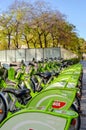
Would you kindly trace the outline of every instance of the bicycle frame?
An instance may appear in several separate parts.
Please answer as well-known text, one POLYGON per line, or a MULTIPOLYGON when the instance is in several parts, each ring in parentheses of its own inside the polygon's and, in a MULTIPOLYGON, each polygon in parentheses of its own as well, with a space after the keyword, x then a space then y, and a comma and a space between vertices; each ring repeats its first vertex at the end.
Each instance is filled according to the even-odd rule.
MULTIPOLYGON (((33 129, 41 130, 39 129, 43 130, 47 129, 48 130, 58 130, 56 129, 64 130, 68 130, 70 126, 71 122, 73 118, 77 118, 78 116, 79 115, 75 112, 70 110, 66 110, 65 108, 65 110, 57 109, 53 106, 52 102, 52 98, 48 103, 48 104, 44 103, 42 104, 43 106, 45 104, 45 108, 44 106, 42 107, 39 106, 34 108, 31 104, 31 108, 29 105, 28 108, 20 110, 20 111, 13 113, 15 114, 10 113, 12 114, 9 113, 7 117, 0 125, 0 129, 2 130, 6 129, 7 130, 11 129, 14 130, 35 130, 33 129)), ((55 89, 53 92, 54 92, 53 94, 55 93, 55 89)), ((39 100, 36 98, 35 98, 35 99, 39 100)), ((48 91, 50 91, 49 89, 48 91)), ((32 100, 31 102, 33 102, 32 100)))

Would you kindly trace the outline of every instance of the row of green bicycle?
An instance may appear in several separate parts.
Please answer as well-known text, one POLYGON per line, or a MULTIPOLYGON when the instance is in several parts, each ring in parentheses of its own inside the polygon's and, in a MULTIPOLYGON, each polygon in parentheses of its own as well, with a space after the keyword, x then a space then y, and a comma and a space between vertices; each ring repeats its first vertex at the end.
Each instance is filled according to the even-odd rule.
POLYGON ((81 96, 82 76, 82 65, 79 63, 69 65, 68 63, 63 62, 59 61, 59 62, 55 60, 56 61, 51 61, 47 63, 41 63, 32 62, 26 65, 25 67, 24 63, 22 66, 15 70, 14 67, 10 67, 6 65, 5 66, 6 71, 4 71, 4 75, 0 80, 1 89, 0 94, 0 129, 3 130, 5 129, 10 130, 63 130, 79 130, 80 128, 80 121, 81 123, 80 114, 81 110, 80 109, 80 100, 81 96), (42 67, 47 68, 44 66, 48 66, 48 70, 42 67), (41 70, 40 72, 39 66, 40 66, 41 70), (49 64, 51 64, 51 68, 50 66, 49 64))

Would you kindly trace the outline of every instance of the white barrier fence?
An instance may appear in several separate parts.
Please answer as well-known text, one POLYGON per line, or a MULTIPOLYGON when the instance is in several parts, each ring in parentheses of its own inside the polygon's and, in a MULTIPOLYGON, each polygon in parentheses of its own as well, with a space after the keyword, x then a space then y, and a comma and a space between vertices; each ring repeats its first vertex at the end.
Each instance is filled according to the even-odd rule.
POLYGON ((31 61, 34 57, 36 60, 40 60, 42 58, 47 58, 45 57, 49 58, 53 57, 51 58, 58 57, 56 58, 61 57, 61 53, 60 48, 41 48, 39 49, 24 49, 10 50, 6 50, 0 51, 0 62, 20 62, 22 60, 27 61, 31 61))
POLYGON ((34 57, 36 60, 40 60, 42 58, 49 58, 53 57, 51 58, 58 57, 56 58, 61 57, 65 59, 69 59, 72 58, 77 57, 77 55, 72 53, 72 52, 69 51, 62 48, 40 48, 38 49, 24 49, 10 50, 6 50, 0 51, 0 62, 10 62, 8 63, 13 62, 20 62, 22 60, 27 61, 31 61, 34 57))

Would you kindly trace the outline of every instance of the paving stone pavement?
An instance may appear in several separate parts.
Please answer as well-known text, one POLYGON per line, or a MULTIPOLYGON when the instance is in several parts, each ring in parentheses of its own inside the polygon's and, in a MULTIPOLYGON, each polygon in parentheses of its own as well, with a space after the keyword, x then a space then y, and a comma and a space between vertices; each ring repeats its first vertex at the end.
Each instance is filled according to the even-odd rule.
POLYGON ((86 61, 81 61, 81 63, 83 66, 83 70, 82 83, 82 91, 81 104, 81 112, 82 110, 81 117, 81 125, 80 130, 86 130, 86 61))

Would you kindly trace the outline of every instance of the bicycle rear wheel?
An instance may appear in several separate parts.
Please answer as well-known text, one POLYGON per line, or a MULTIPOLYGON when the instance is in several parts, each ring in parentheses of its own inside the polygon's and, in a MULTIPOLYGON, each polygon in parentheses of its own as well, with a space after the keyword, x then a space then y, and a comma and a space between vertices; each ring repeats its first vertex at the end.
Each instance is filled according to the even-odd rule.
POLYGON ((1 92, 0 95, 0 123, 4 120, 7 115, 7 104, 4 96, 1 92))
MULTIPOLYGON (((81 120, 80 115, 77 116, 79 117, 72 119, 69 130, 80 130, 81 120)), ((70 109, 78 113, 78 111, 75 106, 73 103, 70 109)))

